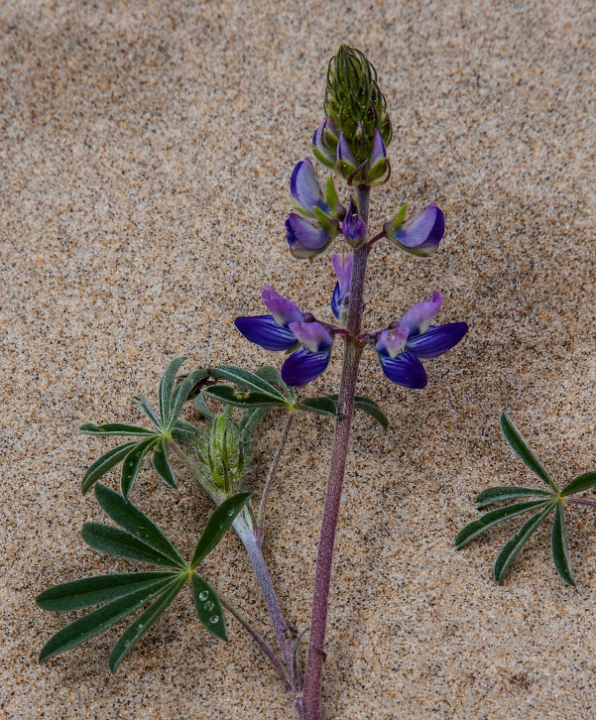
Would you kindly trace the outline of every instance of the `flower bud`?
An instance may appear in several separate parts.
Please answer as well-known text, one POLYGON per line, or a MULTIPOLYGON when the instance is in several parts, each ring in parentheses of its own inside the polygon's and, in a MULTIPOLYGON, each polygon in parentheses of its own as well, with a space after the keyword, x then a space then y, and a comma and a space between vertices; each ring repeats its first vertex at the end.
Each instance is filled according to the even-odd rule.
POLYGON ((224 491, 229 495, 233 494, 248 468, 253 449, 252 439, 249 432, 240 428, 227 414, 217 414, 213 420, 210 432, 200 434, 196 444, 196 450, 201 473, 205 479, 224 491))

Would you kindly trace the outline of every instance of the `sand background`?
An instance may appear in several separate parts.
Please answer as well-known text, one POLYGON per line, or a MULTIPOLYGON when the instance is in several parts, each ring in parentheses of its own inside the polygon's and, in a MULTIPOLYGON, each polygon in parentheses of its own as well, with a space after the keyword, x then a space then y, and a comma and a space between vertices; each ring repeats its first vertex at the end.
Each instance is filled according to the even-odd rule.
MULTIPOLYGON (((333 586, 324 692, 326 720, 434 719, 581 720, 595 715, 596 513, 577 506, 568 513, 570 551, 578 587, 565 587, 552 566, 547 528, 537 533, 501 588, 492 581, 491 568, 499 547, 521 522, 497 529, 459 554, 452 547, 457 529, 475 517, 474 495, 492 484, 537 483, 510 452, 498 430, 498 414, 507 409, 560 481, 595 468, 596 370, 594 355, 594 215, 596 11, 590 0, 426 2, 63 2, 4 2, 0 7, 0 209, 2 293, 0 576, 0 718, 239 720, 292 718, 294 712, 274 674, 230 619, 231 644, 219 644, 198 627, 187 592, 112 678, 106 656, 123 626, 43 666, 36 659, 43 644, 66 620, 35 608, 34 596, 52 584, 96 573, 134 568, 86 548, 77 536, 83 521, 102 518, 93 497, 81 498, 78 485, 85 469, 111 443, 81 436, 76 429, 85 421, 136 420, 129 398, 139 392, 152 398, 167 360, 186 353, 189 367, 238 360, 251 369, 280 358, 244 341, 231 325, 236 314, 261 313, 260 286, 269 283, 321 317, 329 317, 328 302, 334 281, 328 254, 311 263, 295 261, 286 249, 283 223, 290 204, 288 181, 294 162, 310 154, 309 140, 320 119, 327 61, 343 40, 363 49, 377 66, 395 128, 392 181, 373 195, 371 221, 376 228, 407 198, 415 211, 436 200, 446 212, 447 234, 437 257, 420 262, 381 242, 371 258, 366 295, 366 325, 375 328, 439 289, 445 298, 441 321, 468 320, 472 330, 456 350, 426 365, 431 382, 422 393, 395 387, 382 377, 372 352, 365 356, 359 390, 382 403, 393 425, 384 435, 364 415, 356 418, 343 504, 333 586)), ((273 495, 266 554, 288 620, 306 628, 332 425, 321 418, 299 417, 273 495)), ((132 497, 189 553, 210 507, 178 465, 180 491, 169 490, 147 466, 132 497)), ((264 612, 238 541, 231 533, 206 564, 205 575, 263 628, 264 612)), ((251 484, 258 489, 283 418, 272 415, 265 424, 251 484)), ((319 392, 335 391, 337 376, 331 371, 315 384, 319 392)))

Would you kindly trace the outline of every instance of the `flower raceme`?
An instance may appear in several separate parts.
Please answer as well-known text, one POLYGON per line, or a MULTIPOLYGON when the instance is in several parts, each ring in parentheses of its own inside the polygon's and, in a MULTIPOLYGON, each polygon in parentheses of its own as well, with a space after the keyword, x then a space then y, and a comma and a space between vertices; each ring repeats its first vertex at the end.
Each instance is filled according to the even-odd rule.
POLYGON ((468 331, 468 325, 464 321, 435 326, 430 324, 439 311, 444 299, 439 292, 434 292, 428 301, 413 306, 404 314, 400 320, 390 324, 388 328, 377 333, 375 346, 382 369, 387 378, 395 383, 411 389, 423 389, 427 383, 427 374, 420 360, 438 357, 458 344, 468 331))

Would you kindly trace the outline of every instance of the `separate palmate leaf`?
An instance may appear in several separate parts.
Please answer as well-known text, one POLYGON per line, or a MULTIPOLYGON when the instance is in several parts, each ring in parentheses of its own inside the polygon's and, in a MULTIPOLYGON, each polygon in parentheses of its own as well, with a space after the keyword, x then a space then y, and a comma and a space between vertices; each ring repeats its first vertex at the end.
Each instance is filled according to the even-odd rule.
POLYGON ((155 447, 159 441, 160 435, 153 435, 143 440, 135 445, 124 458, 121 473, 121 491, 124 497, 128 498, 138 474, 141 465, 144 458, 149 451, 155 447))
POLYGON ((545 490, 521 487, 494 487, 486 490, 479 494, 476 500, 479 508, 483 507, 490 504, 504 502, 510 500, 515 500, 530 496, 549 497, 554 497, 553 494, 545 490))
POLYGON ((533 453, 517 428, 505 412, 500 419, 500 426, 509 444, 517 455, 526 465, 530 469, 555 492, 558 492, 558 488, 546 470, 533 453))
MULTIPOLYGON (((384 430, 388 430, 389 424, 388 419, 377 403, 371 399, 364 396, 355 396, 354 401, 354 409, 365 412, 378 422, 382 426, 384 430)), ((328 396, 336 403, 338 402, 338 394, 328 396)))
POLYGON ((498 523, 527 512, 533 509, 537 509, 542 507, 550 501, 548 499, 515 504, 489 512, 484 515, 480 518, 470 523, 462 529, 455 540, 456 548, 459 549, 467 544, 481 533, 498 523))
POLYGON ((211 515, 204 530, 197 543, 191 564, 192 569, 197 567, 202 561, 214 548, 219 542, 238 514, 249 500, 253 493, 251 492, 244 492, 231 496, 222 502, 211 515))
POLYGON ((100 457, 87 471, 82 481, 82 491, 85 495, 93 485, 111 469, 124 460, 124 459, 131 449, 138 444, 133 441, 112 449, 100 457))
POLYGON ((572 572, 568 551, 563 508, 563 502, 556 503, 554 520, 552 532, 551 544, 553 560, 556 568, 561 578, 568 584, 574 586, 575 582, 572 572))
POLYGON ((326 395, 325 397, 311 398, 306 399, 296 404, 296 409, 302 410, 338 419, 343 416, 337 412, 336 402, 326 395))
POLYGON ((561 492, 561 496, 567 496, 590 489, 596 485, 596 472, 589 472, 577 477, 570 482, 561 492))
MULTIPOLYGON (((226 365, 221 365, 209 370, 210 375, 220 380, 225 380, 236 384, 239 388, 246 389, 268 396, 280 404, 288 405, 288 401, 281 392, 276 389, 271 383, 255 374, 246 370, 232 366, 226 365)), ((210 388, 209 393, 211 392, 212 388, 210 388)))
POLYGON ((227 641, 228 639, 223 610, 216 592, 204 579, 195 572, 192 573, 193 596, 198 617, 200 621, 207 630, 220 639, 227 641))
POLYGON ((215 385, 204 391, 206 396, 216 399, 226 404, 247 409, 261 407, 291 407, 287 400, 280 398, 275 398, 267 394, 259 392, 250 392, 236 391, 231 387, 223 385, 215 385))
POLYGON ((531 517, 522 527, 505 545, 497 558, 494 568, 494 577, 498 584, 502 584, 507 571, 516 556, 532 535, 553 510, 555 503, 550 503, 540 512, 531 517))

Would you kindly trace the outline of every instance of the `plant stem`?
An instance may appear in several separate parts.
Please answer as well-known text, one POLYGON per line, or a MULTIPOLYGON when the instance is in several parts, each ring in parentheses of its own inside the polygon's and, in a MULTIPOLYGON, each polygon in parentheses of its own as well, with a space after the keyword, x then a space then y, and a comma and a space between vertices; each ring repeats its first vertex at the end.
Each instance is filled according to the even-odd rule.
MULTIPOLYGON (((349 310, 347 326, 350 336, 346 338, 338 404, 338 411, 344 415, 336 424, 331 456, 329 476, 317 557, 309 646, 303 692, 303 720, 320 720, 320 706, 322 675, 329 596, 334 548, 349 442, 359 364, 363 345, 355 339, 361 332, 365 274, 370 247, 365 243, 355 250, 351 284, 349 310)), ((359 213, 364 223, 368 226, 370 187, 358 186, 359 213)))
POLYGON ((293 421, 294 413, 289 412, 284 425, 279 443, 271 463, 269 471, 264 485, 257 518, 256 538, 260 548, 262 547, 264 536, 265 512, 268 495, 273 481, 275 477, 281 456, 293 421))
POLYGON ((571 503, 580 504, 585 505, 596 506, 596 500, 592 500, 584 498, 567 498, 567 501, 571 503))

